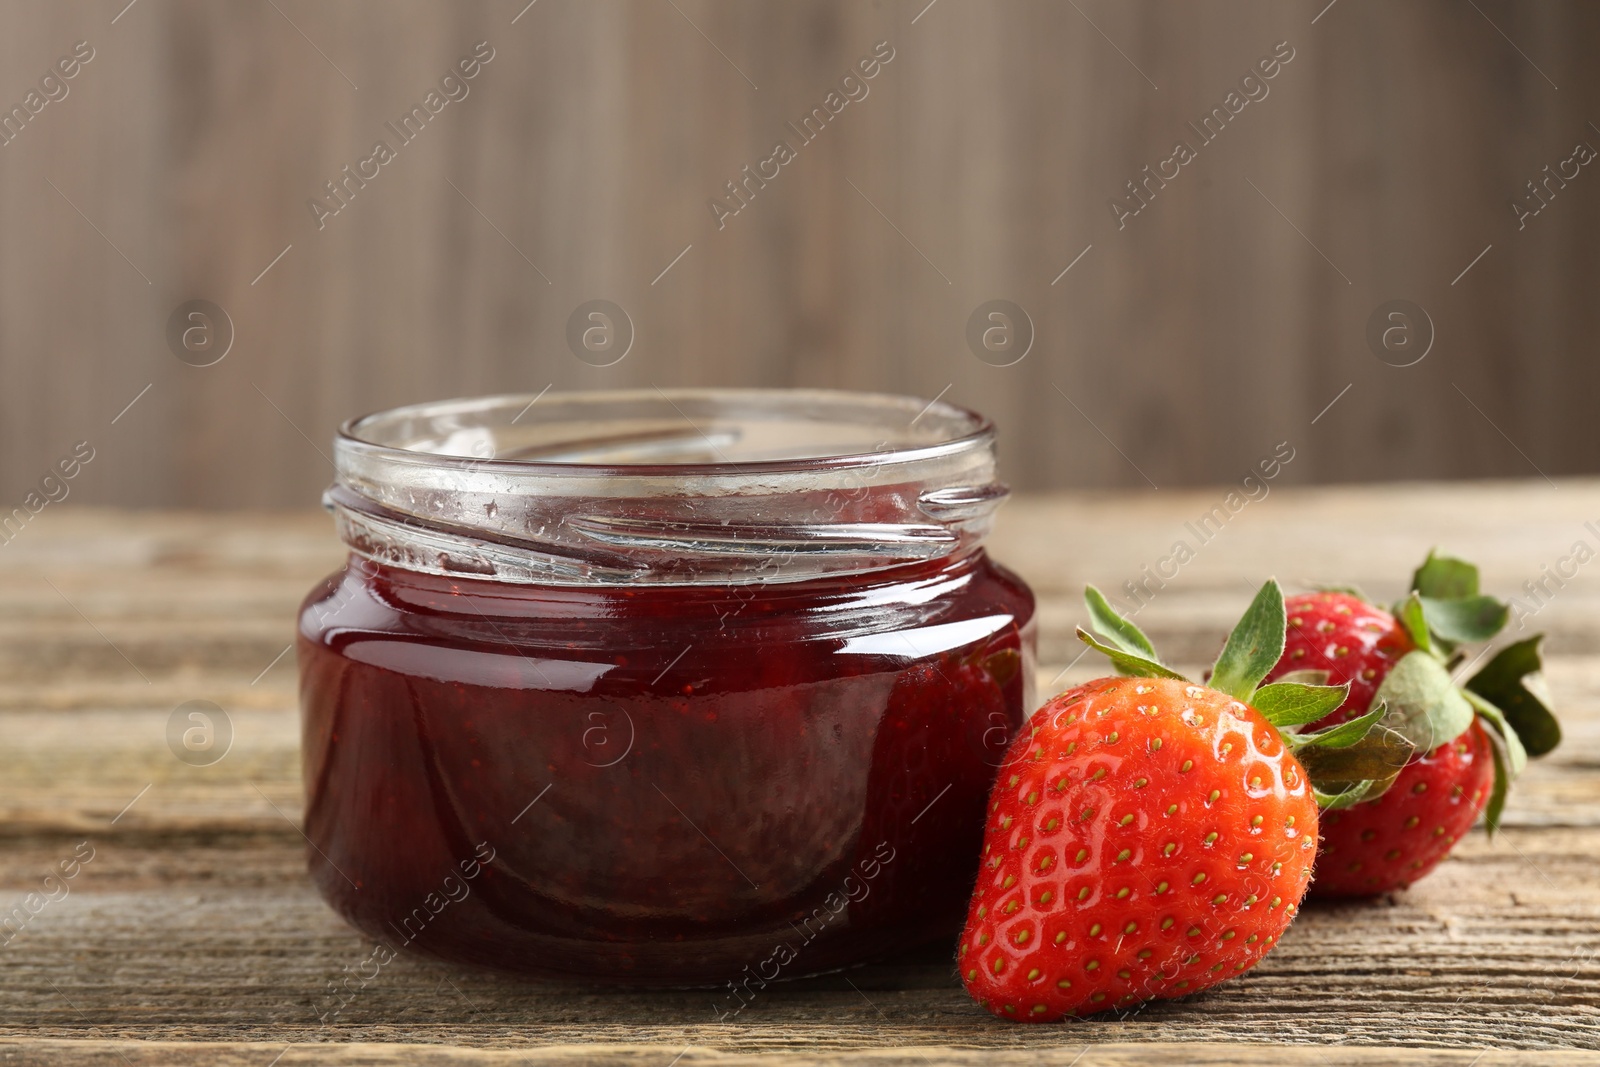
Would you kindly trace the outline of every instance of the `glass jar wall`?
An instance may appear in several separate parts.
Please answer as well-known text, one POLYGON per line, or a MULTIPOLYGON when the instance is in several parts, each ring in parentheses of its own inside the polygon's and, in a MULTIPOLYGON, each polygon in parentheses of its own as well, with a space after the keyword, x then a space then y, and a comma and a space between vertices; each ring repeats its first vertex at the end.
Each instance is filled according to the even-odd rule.
POLYGON ((957 932, 976 871, 987 787, 1032 701, 1033 601, 1025 585, 986 557, 981 542, 1004 491, 993 479, 993 429, 969 411, 902 398, 823 393, 701 392, 489 398, 400 409, 347 424, 336 444, 338 479, 327 498, 351 552, 349 565, 313 591, 302 607, 299 638, 310 869, 325 897, 354 925, 391 946, 531 973, 644 985, 758 984, 849 964, 957 932))

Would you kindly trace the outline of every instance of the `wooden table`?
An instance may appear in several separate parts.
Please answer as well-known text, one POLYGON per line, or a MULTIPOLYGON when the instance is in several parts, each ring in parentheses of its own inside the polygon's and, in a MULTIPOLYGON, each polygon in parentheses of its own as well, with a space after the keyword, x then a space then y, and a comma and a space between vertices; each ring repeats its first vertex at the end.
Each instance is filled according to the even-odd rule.
MULTIPOLYGON (((285 651, 298 598, 342 557, 325 515, 189 515, 52 509, 0 550, 0 710, 7 726, 0 761, 3 903, 18 903, 85 840, 95 857, 0 950, 0 1061, 6 1064, 343 1063, 725 1065, 771 1063, 1238 1064, 1600 1064, 1600 1027, 1600 561, 1562 587, 1533 621, 1551 633, 1548 679, 1566 723, 1566 744, 1522 779, 1494 843, 1475 831, 1440 869, 1413 889, 1366 906, 1309 907, 1270 956, 1247 976, 1192 999, 1065 1025, 1026 1027, 996 1021, 965 997, 940 951, 774 988, 731 1023, 716 1023, 705 992, 624 993, 533 984, 402 955, 330 1026, 316 1020, 316 996, 371 948, 323 905, 304 877, 294 657, 285 651), (236 734, 227 757, 203 769, 176 760, 165 737, 173 708, 199 698, 226 709, 236 734)), ((1185 663, 1206 660, 1265 573, 1290 584, 1342 580, 1391 597, 1432 542, 1480 561, 1493 590, 1512 593, 1583 540, 1600 547, 1583 522, 1600 519, 1600 482, 1276 491, 1243 509, 1160 593, 1140 621, 1185 663)), ((1042 604, 1041 679, 1050 691, 1100 672, 1087 659, 1065 673, 1084 580, 1114 589, 1160 558, 1221 492, 1144 492, 1017 499, 1005 509, 996 552, 1031 580, 1042 604)))

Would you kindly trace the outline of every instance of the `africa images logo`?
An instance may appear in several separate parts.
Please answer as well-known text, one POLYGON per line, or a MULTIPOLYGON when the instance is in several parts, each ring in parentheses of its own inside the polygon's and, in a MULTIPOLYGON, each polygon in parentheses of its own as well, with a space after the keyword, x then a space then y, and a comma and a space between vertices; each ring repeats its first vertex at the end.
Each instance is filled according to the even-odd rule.
POLYGON ((375 142, 370 156, 356 161, 354 172, 348 163, 341 170, 343 177, 325 182, 327 200, 320 197, 308 199, 307 204, 319 231, 326 227, 327 219, 341 213, 367 184, 378 177, 383 167, 398 159, 399 151, 419 136, 425 127, 451 103, 465 100, 471 91, 468 82, 479 75, 483 67, 494 59, 495 51, 486 40, 474 45, 471 55, 464 57, 440 79, 438 89, 431 89, 399 119, 398 127, 393 121, 384 124, 394 137, 396 145, 381 139, 375 142))
POLYGON ((1150 165, 1143 166, 1143 178, 1127 180, 1128 196, 1107 198, 1108 207, 1119 231, 1125 228, 1127 219, 1141 213, 1168 182, 1177 179, 1184 168, 1199 157, 1199 150, 1218 138, 1229 123, 1238 117, 1250 103, 1263 101, 1270 93, 1269 81, 1297 56, 1295 50, 1286 39, 1274 45, 1272 53, 1262 58, 1238 80, 1238 89, 1227 92, 1221 104, 1202 117, 1198 125, 1192 121, 1187 124, 1194 133, 1198 149, 1185 140, 1175 142, 1170 156, 1157 162, 1153 172, 1150 165))
POLYGON ((767 183, 778 178, 783 168, 798 158, 798 150, 819 137, 828 124, 839 116, 850 103, 864 100, 870 92, 869 83, 897 54, 888 40, 875 44, 872 54, 863 58, 840 78, 838 88, 828 92, 821 103, 800 119, 799 126, 792 121, 785 124, 793 134, 798 147, 785 139, 775 144, 769 157, 742 168, 740 180, 726 182, 727 198, 713 197, 707 202, 719 230, 725 229, 727 219, 740 213, 767 183))

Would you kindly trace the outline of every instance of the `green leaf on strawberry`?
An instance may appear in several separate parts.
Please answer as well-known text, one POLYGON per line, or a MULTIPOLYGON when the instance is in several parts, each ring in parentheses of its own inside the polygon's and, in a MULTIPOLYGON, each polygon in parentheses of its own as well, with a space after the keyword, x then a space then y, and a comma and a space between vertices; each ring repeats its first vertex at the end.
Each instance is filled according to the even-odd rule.
MULTIPOLYGON (((1380 727, 1360 738, 1361 743, 1341 746, 1317 745, 1298 750, 1296 754, 1319 789, 1326 785, 1342 786, 1341 792, 1360 786, 1366 796, 1387 787, 1406 765, 1415 749, 1403 736, 1380 727)), ((1333 729, 1343 729, 1352 724, 1344 724, 1333 729)))
POLYGON ((1077 636, 1083 643, 1107 656, 1120 674, 1132 676, 1183 679, 1181 675, 1153 659, 1128 652, 1103 642, 1079 627, 1076 631, 1077 636))
MULTIPOLYGON (((1436 550, 1430 550, 1428 557, 1412 576, 1412 595, 1417 599, 1421 617, 1425 620, 1425 629, 1431 633, 1431 642, 1416 641, 1420 647, 1432 646, 1447 655, 1460 644, 1489 640, 1501 631, 1509 616, 1509 606, 1500 600, 1480 593, 1478 567, 1468 562, 1452 557, 1438 555, 1436 550)), ((1416 639, 1416 631, 1408 617, 1406 623, 1416 639)))
POLYGON ((1513 762, 1501 744, 1491 744, 1490 749, 1493 760, 1494 770, 1491 794, 1485 810, 1485 820, 1486 830, 1491 836, 1498 828, 1507 798, 1510 784, 1516 775, 1513 762))
POLYGON ((1418 649, 1403 656, 1383 680, 1374 699, 1387 705, 1388 709, 1382 724, 1409 739, 1419 751, 1426 752, 1458 736, 1471 725, 1474 712, 1472 707, 1453 682, 1443 663, 1427 651, 1418 649))
POLYGON ((1480 716, 1490 724, 1489 737, 1491 741, 1494 764, 1493 786, 1485 811, 1486 830, 1491 837, 1498 829, 1511 782, 1523 772, 1529 756, 1518 735, 1511 727, 1501 709, 1469 689, 1464 694, 1480 716))
POLYGON ((1303 745, 1296 752, 1314 784, 1313 791, 1319 807, 1329 810, 1338 810, 1382 795, 1394 782, 1416 750, 1414 744, 1403 735, 1382 725, 1387 708, 1381 702, 1365 715, 1321 731, 1298 734, 1303 745), (1332 785, 1341 786, 1336 790, 1325 789, 1332 785))
POLYGON ((1454 599, 1440 599, 1423 596, 1419 598, 1428 625, 1434 635, 1453 646, 1460 643, 1471 643, 1489 640, 1503 629, 1509 617, 1509 606, 1493 597, 1481 595, 1454 599))
POLYGON ((1386 713, 1386 706, 1380 702, 1377 706, 1363 716, 1317 731, 1296 733, 1303 742, 1327 748, 1341 748, 1353 746, 1364 739, 1386 713))
POLYGON ((1377 786, 1377 782, 1369 780, 1340 791, 1327 792, 1313 787, 1313 796, 1319 808, 1326 812, 1338 811, 1375 798, 1370 795, 1377 786))
POLYGON ((1464 694, 1479 715, 1492 726, 1491 739, 1505 749, 1510 773, 1513 779, 1525 769, 1529 755, 1518 735, 1510 726, 1501 709, 1468 689, 1464 694))
POLYGON ((1156 651, 1148 638, 1136 624, 1117 613, 1098 588, 1090 584, 1085 591, 1085 599, 1095 630, 1109 643, 1124 652, 1158 662, 1156 651))
POLYGON ((1552 711, 1529 686, 1529 679, 1541 671, 1539 646, 1544 635, 1540 634, 1504 647, 1466 683, 1466 688, 1498 708, 1530 756, 1537 757, 1547 754, 1561 742, 1561 728, 1552 711))
POLYGON ((1338 707, 1348 695, 1349 685, 1332 686, 1321 684, 1310 684, 1296 680, 1281 681, 1258 688, 1249 702, 1275 726, 1281 728, 1317 722, 1338 707))
POLYGON ((1437 549, 1430 549, 1427 559, 1413 573, 1410 588, 1423 597, 1447 600, 1474 597, 1479 594, 1479 572, 1477 566, 1453 557, 1437 555, 1437 549))
POLYGON ((1281 656, 1285 645, 1286 619, 1282 594, 1275 580, 1269 579, 1263 585, 1229 636, 1213 667, 1209 683, 1211 687, 1249 704, 1256 689, 1281 656))
POLYGON ((1435 654, 1434 644, 1426 616, 1426 612, 1419 595, 1413 592, 1404 600, 1395 605, 1394 614, 1411 639, 1416 648, 1430 654, 1435 654))

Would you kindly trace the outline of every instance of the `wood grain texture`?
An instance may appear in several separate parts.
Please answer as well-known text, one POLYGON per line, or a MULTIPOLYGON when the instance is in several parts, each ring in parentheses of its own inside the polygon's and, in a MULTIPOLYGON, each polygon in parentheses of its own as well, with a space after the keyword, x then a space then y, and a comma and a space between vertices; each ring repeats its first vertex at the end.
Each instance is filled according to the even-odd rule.
MULTIPOLYGON (((321 994, 371 949, 324 906, 304 877, 293 657, 280 659, 302 593, 342 558, 325 514, 236 516, 88 510, 65 506, 0 552, 0 903, 16 903, 83 840, 96 850, 64 898, 46 905, 0 953, 0 1053, 8 1063, 129 1064, 296 1064, 629 1064, 787 1065, 956 1063, 1142 1064, 1447 1065, 1600 1063, 1600 631, 1594 627, 1593 579, 1581 572, 1528 621, 1557 634, 1547 677, 1567 728, 1564 745, 1520 780, 1496 840, 1474 831, 1429 879, 1371 905, 1312 905, 1258 968, 1199 997, 1057 1027, 1020 1027, 995 1021, 965 996, 940 945, 847 972, 773 986, 732 1023, 718 1022, 706 991, 628 992, 531 982, 401 954, 333 1018, 321 994), (165 746, 169 713, 188 699, 211 699, 227 710, 236 734, 228 756, 208 769, 182 765, 165 746)), ((1141 611, 1140 621, 1196 664, 1207 658, 1263 573, 1299 580, 1349 577, 1388 596, 1433 539, 1483 562, 1490 588, 1513 591, 1600 514, 1600 483, 1280 490, 1245 509, 1141 611)), ((995 547, 1040 594, 1045 690, 1099 674, 1086 660, 1066 670, 1079 583, 1091 579, 1109 590, 1139 571, 1214 494, 1165 491, 1023 497, 1006 506, 995 547)))
MULTIPOLYGON (((842 1053, 823 1050, 731 1053, 701 1046, 684 1046, 675 1062, 690 1067, 828 1067, 847 1063, 879 1067, 923 1067, 931 1063, 956 1067, 1023 1067, 1039 1063, 1048 1067, 1142 1067, 1157 1062, 1203 1067, 1391 1067, 1399 1054, 1416 1067, 1579 1067, 1600 1062, 1600 1054, 1571 1051, 1520 1052, 1503 1050, 1399 1050, 1392 1048, 1300 1048, 1265 1045, 1210 1045, 1198 1043, 1110 1043, 1020 1050, 966 1049, 904 1045, 893 1048, 842 1053)), ((332 1064, 341 1067, 377 1067, 397 1063, 437 1067, 583 1067, 598 1062, 594 1045, 558 1045, 522 1050, 445 1047, 437 1045, 364 1042, 302 1045, 269 1043, 156 1041, 135 1043, 106 1040, 11 1042, 0 1038, 0 1053, 19 1067, 46 1064, 97 1067, 141 1062, 137 1057, 172 1065, 206 1064, 221 1067, 257 1067, 270 1061, 290 1067, 308 1064, 332 1064)), ((617 1043, 605 1046, 605 1062, 628 1067, 661 1067, 665 1062, 661 1045, 617 1043)))
POLYGON ((1584 472, 1600 468, 1600 440, 1586 429, 1600 370, 1585 346, 1600 326, 1597 180, 1586 169, 1521 231, 1507 203, 1582 140, 1600 144, 1582 104, 1600 91, 1600 10, 1579 0, 1538 4, 1295 0, 1059 4, 1053 0, 805 0, 773 5, 720 0, 558 2, 379 0, 219 5, 196 0, 69 0, 8 5, 0 38, 0 103, 10 106, 78 39, 97 56, 0 156, 0 499, 10 508, 79 439, 99 450, 73 491, 88 502, 148 506, 307 506, 327 481, 326 443, 342 419, 399 403, 471 393, 652 385, 830 386, 947 396, 999 420, 1010 479, 1024 487, 1212 484, 1237 477, 1283 439, 1302 449, 1286 482, 1584 472), (708 205, 881 40, 896 52, 869 89, 720 231, 708 205), (479 40, 497 50, 491 64, 320 231, 306 207, 479 40), (1281 40, 1296 58, 1139 216, 1119 230, 1107 207, 1281 40), (1398 296, 1427 308, 1439 340, 1424 363, 1400 370, 1373 359, 1363 335, 1372 310, 1398 296), (592 368, 567 351, 564 325, 577 304, 599 296, 628 308, 639 341, 616 367, 592 368), (1038 337, 1026 359, 1001 369, 976 360, 963 339, 970 312, 997 296, 1027 308, 1038 337), (184 366, 166 348, 168 314, 193 297, 220 303, 235 327, 234 349, 214 368, 184 366))

